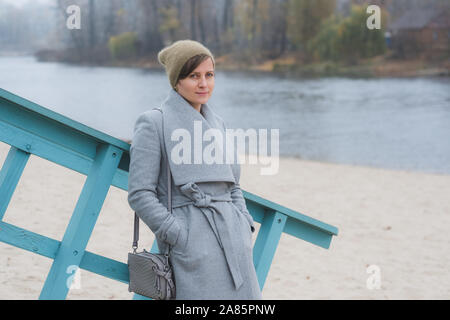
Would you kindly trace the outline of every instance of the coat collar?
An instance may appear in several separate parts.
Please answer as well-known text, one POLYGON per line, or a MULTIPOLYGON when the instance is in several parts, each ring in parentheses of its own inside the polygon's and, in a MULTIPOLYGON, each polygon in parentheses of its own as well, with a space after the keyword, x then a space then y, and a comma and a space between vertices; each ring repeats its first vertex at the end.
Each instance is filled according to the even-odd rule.
POLYGON ((177 92, 171 88, 169 94, 162 104, 164 132, 164 141, 174 182, 177 186, 185 184, 189 182, 208 182, 217 181, 236 182, 240 178, 235 176, 240 174, 240 166, 235 164, 218 163, 206 164, 202 155, 201 164, 194 163, 195 140, 202 141, 201 150, 201 156, 206 145, 210 145, 211 141, 203 142, 203 133, 208 129, 212 128, 221 130, 223 138, 223 149, 225 153, 225 126, 222 119, 218 117, 208 104, 202 104, 201 108, 203 115, 195 109, 177 92), (172 133, 177 129, 184 129, 188 131, 190 135, 191 149, 191 159, 190 163, 175 163, 172 159, 172 152, 176 152, 173 147, 179 146, 182 140, 171 141, 172 133), (200 121, 202 136, 194 138, 194 121, 200 121))

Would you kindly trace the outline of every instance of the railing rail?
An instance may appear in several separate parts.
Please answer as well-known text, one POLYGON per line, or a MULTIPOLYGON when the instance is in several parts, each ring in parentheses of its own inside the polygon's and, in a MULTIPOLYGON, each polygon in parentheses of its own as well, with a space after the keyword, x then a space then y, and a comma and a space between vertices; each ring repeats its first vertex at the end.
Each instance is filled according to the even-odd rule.
MULTIPOLYGON (((127 264, 85 250, 110 186, 112 185, 123 190, 128 191, 129 150, 130 145, 126 142, 89 127, 0 88, 0 140, 11 147, 0 172, 0 241, 52 259, 53 262, 40 295, 39 299, 65 299, 69 289, 67 267, 74 266, 125 283, 129 281, 127 264), (88 176, 86 180, 62 240, 56 240, 2 221, 4 215, 31 153, 35 155, 88 176)), ((321 247, 329 248, 333 236, 338 234, 337 228, 247 192, 243 191, 247 206, 255 221, 261 224, 255 243, 253 253, 259 283, 262 290, 280 239, 283 232, 321 247)), ((151 251, 158 251, 155 240, 151 251)))

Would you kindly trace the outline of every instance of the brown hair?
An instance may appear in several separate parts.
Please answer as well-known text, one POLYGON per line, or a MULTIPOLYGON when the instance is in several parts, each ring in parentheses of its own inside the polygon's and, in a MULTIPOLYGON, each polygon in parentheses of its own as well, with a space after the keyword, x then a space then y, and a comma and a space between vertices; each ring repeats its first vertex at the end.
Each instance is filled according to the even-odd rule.
MULTIPOLYGON (((191 72, 193 72, 198 66, 199 65, 208 58, 210 58, 210 56, 206 54, 198 54, 189 59, 183 66, 175 83, 178 83, 179 80, 187 78, 191 72)), ((214 62, 213 60, 213 64, 214 66, 214 62)))

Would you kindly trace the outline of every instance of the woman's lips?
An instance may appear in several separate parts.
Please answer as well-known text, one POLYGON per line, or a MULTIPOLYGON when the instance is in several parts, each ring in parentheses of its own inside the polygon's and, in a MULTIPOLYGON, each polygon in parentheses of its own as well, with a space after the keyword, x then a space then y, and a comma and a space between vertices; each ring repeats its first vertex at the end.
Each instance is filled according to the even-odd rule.
POLYGON ((196 94, 201 95, 206 95, 209 93, 207 92, 196 92, 196 94))

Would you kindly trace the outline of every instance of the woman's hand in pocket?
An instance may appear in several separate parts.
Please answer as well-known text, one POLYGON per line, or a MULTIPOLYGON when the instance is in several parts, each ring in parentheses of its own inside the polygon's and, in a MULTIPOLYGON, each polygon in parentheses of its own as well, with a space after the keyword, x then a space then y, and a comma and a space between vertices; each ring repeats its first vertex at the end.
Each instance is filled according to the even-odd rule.
POLYGON ((177 217, 176 220, 180 227, 179 233, 176 241, 172 248, 173 248, 173 250, 177 252, 182 253, 184 252, 187 246, 188 236, 188 230, 187 225, 184 219, 185 218, 181 218, 177 217))

